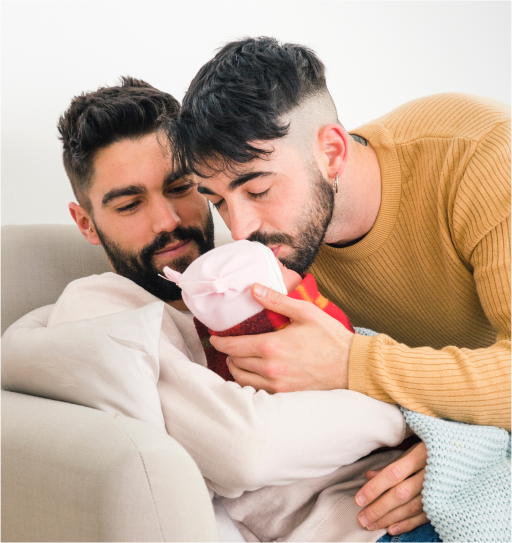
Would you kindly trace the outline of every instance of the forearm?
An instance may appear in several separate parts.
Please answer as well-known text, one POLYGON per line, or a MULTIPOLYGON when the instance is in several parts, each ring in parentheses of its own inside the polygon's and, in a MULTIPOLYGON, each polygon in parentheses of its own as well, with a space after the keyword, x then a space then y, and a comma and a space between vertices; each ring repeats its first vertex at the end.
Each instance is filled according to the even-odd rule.
POLYGON ((427 415, 474 424, 498 426, 510 431, 511 423, 510 402, 511 398, 510 377, 510 340, 503 340, 488 348, 473 350, 450 347, 438 350, 426 347, 413 349, 394 341, 388 336, 381 334, 373 337, 356 336, 353 343, 349 363, 349 389, 360 392, 381 401, 399 404, 411 410, 427 415))
POLYGON ((273 395, 224 381, 219 376, 204 368, 186 361, 168 360, 164 346, 161 352, 161 368, 158 386, 167 430, 191 455, 215 492, 227 497, 237 497, 243 492, 271 485, 281 485, 328 474, 343 465, 350 464, 379 447, 396 445, 402 441, 405 430, 403 419, 395 406, 383 404, 350 391, 337 390, 326 392, 315 391, 273 395))

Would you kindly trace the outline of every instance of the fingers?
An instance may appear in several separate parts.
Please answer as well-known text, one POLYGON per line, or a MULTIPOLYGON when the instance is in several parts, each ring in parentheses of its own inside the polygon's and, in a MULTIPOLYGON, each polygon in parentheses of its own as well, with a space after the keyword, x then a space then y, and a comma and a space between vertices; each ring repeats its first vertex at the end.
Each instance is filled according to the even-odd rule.
POLYGON ((370 530, 385 528, 398 524, 412 518, 415 518, 423 514, 422 496, 421 493, 409 502, 391 511, 375 522, 368 524, 367 529, 370 530))
POLYGON ((265 308, 285 316, 289 318, 293 321, 301 322, 305 323, 310 322, 318 318, 318 311, 322 315, 326 314, 313 304, 305 301, 298 300, 291 298, 259 284, 256 283, 252 286, 251 291, 255 300, 265 308))
POLYGON ((425 513, 421 513, 421 514, 415 517, 410 518, 388 527, 388 534, 395 535, 405 533, 410 531, 416 528, 421 525, 425 524, 429 521, 425 513))
MULTIPOLYGON (((265 334, 233 337, 224 337, 212 336, 209 340, 215 349, 226 354, 230 359, 230 370, 238 383, 244 386, 253 386, 256 390, 263 389, 269 392, 287 392, 303 390, 329 390, 339 388, 348 388, 348 359, 354 335, 335 319, 310 302, 293 299, 266 288, 264 297, 260 299, 262 305, 290 317, 291 324, 277 331, 265 334), (263 379, 256 379, 252 374, 257 374, 263 379)), ((258 284, 253 284, 253 293, 258 290, 258 284)))
POLYGON ((266 347, 261 346, 267 344, 271 334, 259 334, 261 335, 247 336, 237 336, 221 337, 213 335, 210 338, 210 342, 216 350, 224 353, 230 356, 239 358, 254 357, 262 357, 266 347))
POLYGON ((255 373, 250 372, 240 368, 233 364, 228 358, 226 361, 230 372, 235 380, 241 387, 250 386, 258 390, 262 389, 268 392, 273 392, 270 387, 268 381, 263 377, 255 373))
POLYGON ((229 370, 236 382, 242 386, 251 386, 258 390, 262 389, 270 393, 285 392, 291 391, 279 381, 280 369, 279 363, 255 357, 251 358, 238 358, 228 357, 226 361, 229 370))
POLYGON ((387 527, 392 523, 401 521, 411 517, 416 516, 422 512, 423 508, 421 497, 425 473, 425 468, 419 472, 405 480, 386 492, 358 514, 358 521, 360 525, 372 530, 378 527, 387 527))
POLYGON ((354 498, 358 506, 364 506, 372 502, 385 491, 395 486, 424 467, 427 459, 426 447, 424 443, 420 442, 413 447, 403 456, 383 469, 360 489, 354 498))

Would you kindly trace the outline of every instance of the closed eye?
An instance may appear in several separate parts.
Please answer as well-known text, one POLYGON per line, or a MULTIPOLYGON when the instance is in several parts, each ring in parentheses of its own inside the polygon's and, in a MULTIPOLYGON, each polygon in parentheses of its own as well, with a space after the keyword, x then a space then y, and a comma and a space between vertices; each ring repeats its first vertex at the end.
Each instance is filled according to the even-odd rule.
POLYGON ((116 212, 118 213, 129 212, 133 212, 137 208, 140 203, 140 200, 136 200, 125 206, 116 208, 116 212))
POLYGON ((191 184, 185 184, 181 185, 175 186, 170 187, 167 191, 168 194, 173 195, 183 195, 187 193, 192 190, 192 188, 197 185, 191 184))
POLYGON ((218 201, 219 202, 214 203, 210 201, 211 205, 212 204, 218 211, 224 201, 224 199, 222 199, 218 201))
POLYGON ((269 192, 270 188, 260 193, 248 193, 252 198, 257 199, 263 198, 268 192, 269 192))

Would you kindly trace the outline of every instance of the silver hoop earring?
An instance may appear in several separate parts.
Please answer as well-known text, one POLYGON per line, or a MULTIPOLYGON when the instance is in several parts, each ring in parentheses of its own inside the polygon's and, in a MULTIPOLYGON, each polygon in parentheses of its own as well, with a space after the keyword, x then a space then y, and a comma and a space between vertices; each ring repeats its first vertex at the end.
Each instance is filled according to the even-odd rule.
POLYGON ((335 191, 335 193, 338 193, 338 174, 337 172, 334 180, 334 184, 333 187, 335 191))
POLYGON ((89 227, 89 231, 92 232, 93 232, 92 227, 89 227))

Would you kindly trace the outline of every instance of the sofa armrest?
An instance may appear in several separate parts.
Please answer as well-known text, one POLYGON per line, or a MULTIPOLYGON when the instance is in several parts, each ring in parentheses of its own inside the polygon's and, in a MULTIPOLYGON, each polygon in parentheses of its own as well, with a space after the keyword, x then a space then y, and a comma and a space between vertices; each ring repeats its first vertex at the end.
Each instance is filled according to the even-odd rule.
POLYGON ((217 541, 217 533, 211 500, 200 472, 188 453, 169 435, 137 420, 80 406, 2 390, 2 541, 217 541))

